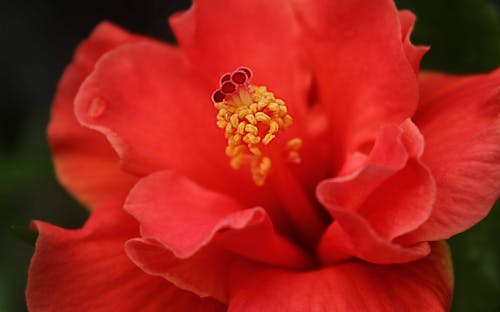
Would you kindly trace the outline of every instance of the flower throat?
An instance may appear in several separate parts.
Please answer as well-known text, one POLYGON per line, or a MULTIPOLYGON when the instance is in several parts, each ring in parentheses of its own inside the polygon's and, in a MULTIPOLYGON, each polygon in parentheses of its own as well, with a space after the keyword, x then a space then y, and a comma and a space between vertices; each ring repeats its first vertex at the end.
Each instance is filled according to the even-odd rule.
MULTIPOLYGON (((253 73, 247 68, 241 67, 233 72, 224 74, 221 78, 219 89, 214 92, 212 98, 215 108, 219 110, 217 117, 217 124, 219 128, 224 129, 227 142, 226 154, 230 159, 230 166, 234 169, 238 169, 249 162, 253 181, 260 186, 264 184, 266 178, 270 172, 272 163, 269 154, 269 146, 276 139, 280 132, 285 130, 292 125, 293 121, 283 100, 275 98, 273 93, 268 91, 265 86, 256 86, 248 84, 253 73)), ((288 141, 286 148, 289 160, 296 163, 300 162, 298 151, 302 144, 301 139, 295 138, 288 141)))

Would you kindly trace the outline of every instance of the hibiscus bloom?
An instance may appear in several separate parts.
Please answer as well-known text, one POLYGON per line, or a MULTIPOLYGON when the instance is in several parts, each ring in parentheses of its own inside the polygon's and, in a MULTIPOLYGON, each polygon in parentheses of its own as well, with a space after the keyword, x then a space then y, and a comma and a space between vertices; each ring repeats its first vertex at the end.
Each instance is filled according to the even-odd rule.
POLYGON ((428 48, 413 46, 409 39, 415 18, 409 11, 398 12, 392 1, 228 0, 197 0, 188 11, 171 16, 170 22, 180 46, 176 47, 127 32, 103 22, 78 49, 72 64, 66 69, 57 91, 48 132, 58 178, 62 184, 92 212, 82 230, 68 230, 38 221, 33 223, 39 235, 29 272, 27 300, 30 311, 443 311, 450 308, 453 278, 449 251, 444 240, 470 227, 485 217, 500 193, 500 72, 471 76, 455 76, 437 73, 419 74, 419 63, 428 48))

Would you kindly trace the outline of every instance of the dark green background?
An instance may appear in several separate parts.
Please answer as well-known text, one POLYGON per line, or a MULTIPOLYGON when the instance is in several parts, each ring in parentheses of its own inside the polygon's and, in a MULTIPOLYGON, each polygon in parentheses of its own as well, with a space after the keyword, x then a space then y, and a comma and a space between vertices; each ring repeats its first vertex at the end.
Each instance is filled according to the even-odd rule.
MULTIPOLYGON (((21 240, 9 229, 11 225, 27 225, 31 219, 41 219, 66 227, 77 228, 85 221, 86 213, 57 183, 53 175, 45 134, 50 103, 60 74, 69 61, 76 46, 100 20, 109 19, 130 30, 166 40, 173 40, 165 21, 171 13, 189 6, 189 1, 150 0, 146 1, 28 1, 8 3, 4 0, 0 5, 0 78, 0 168, 0 311, 25 311, 24 290, 27 269, 33 248, 21 240)), ((477 0, 402 0, 397 2, 400 8, 409 8, 417 14, 418 20, 413 37, 415 42, 433 46, 422 63, 423 68, 459 73, 485 72, 500 66, 500 19, 495 1, 477 0)), ((500 311, 500 205, 496 206, 488 218, 467 232, 453 238, 450 242, 453 252, 456 284, 453 311, 500 311)))

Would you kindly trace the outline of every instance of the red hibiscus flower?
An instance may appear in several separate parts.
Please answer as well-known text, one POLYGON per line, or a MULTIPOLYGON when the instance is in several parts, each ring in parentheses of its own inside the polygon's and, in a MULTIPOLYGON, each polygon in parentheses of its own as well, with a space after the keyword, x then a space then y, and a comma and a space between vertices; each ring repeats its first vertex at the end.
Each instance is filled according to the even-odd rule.
POLYGON ((500 73, 461 77, 435 73, 418 74, 420 60, 427 48, 414 46, 408 41, 415 17, 408 11, 399 12, 390 0, 365 1, 255 0, 247 1, 197 0, 190 9, 169 19, 180 47, 131 34, 103 22, 78 49, 59 86, 48 131, 57 174, 62 184, 92 211, 89 221, 80 230, 67 230, 42 222, 33 222, 39 236, 29 272, 27 299, 30 311, 448 311, 454 286, 449 251, 443 240, 470 227, 486 216, 500 191, 500 73))

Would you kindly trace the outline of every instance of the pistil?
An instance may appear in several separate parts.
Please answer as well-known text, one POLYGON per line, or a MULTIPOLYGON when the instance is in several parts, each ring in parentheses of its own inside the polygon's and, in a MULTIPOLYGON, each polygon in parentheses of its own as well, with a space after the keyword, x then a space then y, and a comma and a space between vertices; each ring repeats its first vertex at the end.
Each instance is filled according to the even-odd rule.
POLYGON ((290 169, 286 162, 298 164, 301 160, 299 154, 302 144, 301 138, 294 138, 271 148, 281 134, 293 124, 293 120, 284 101, 278 98, 264 86, 256 86, 249 83, 252 73, 248 68, 242 67, 231 73, 224 74, 220 80, 220 88, 214 92, 212 97, 215 106, 218 110, 217 119, 217 126, 224 130, 227 141, 226 154, 230 159, 230 166, 234 169, 238 169, 249 163, 253 181, 261 187, 271 173, 273 162, 275 166, 270 179, 270 185, 283 202, 285 212, 297 234, 296 239, 309 250, 315 250, 316 244, 326 225, 321 216, 290 169))
MULTIPOLYGON (((250 164, 250 170, 254 181, 257 185, 262 186, 271 170, 272 164, 271 159, 268 154, 269 146, 277 137, 279 133, 292 126, 293 120, 284 101, 276 98, 272 92, 268 91, 266 87, 251 85, 249 83, 252 73, 247 67, 242 67, 231 73, 224 74, 220 80, 220 88, 214 92, 212 98, 215 106, 219 111, 217 115, 217 124, 219 128, 224 129, 228 145, 226 149, 226 154, 230 159, 230 166, 234 169, 239 169, 246 164, 250 164)), ((294 138, 284 147, 288 153, 288 160, 296 163, 300 162, 299 151, 302 141, 298 138, 294 138)))

